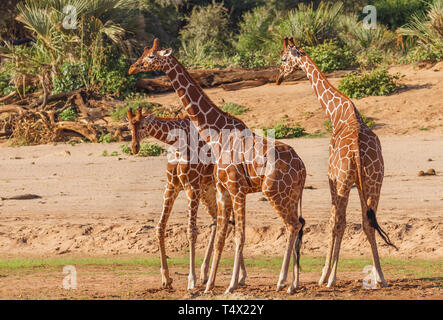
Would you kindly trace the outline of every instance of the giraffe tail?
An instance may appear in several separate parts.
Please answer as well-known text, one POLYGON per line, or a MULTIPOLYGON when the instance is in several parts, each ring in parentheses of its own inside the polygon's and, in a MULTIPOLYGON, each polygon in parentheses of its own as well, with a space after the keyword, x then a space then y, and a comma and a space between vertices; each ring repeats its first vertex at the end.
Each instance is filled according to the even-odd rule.
POLYGON ((294 245, 294 249, 297 267, 299 270, 300 268, 300 253, 303 235, 303 229, 305 225, 305 221, 303 217, 302 216, 302 193, 300 196, 299 206, 300 204, 300 214, 298 219, 301 224, 301 227, 297 235, 297 237, 294 245))
MULTIPOLYGON (((390 239, 388 235, 380 226, 377 221, 374 210, 371 207, 367 206, 369 207, 366 214, 369 220, 370 225, 377 231, 386 244, 393 247, 398 251, 398 247, 393 244, 390 239)), ((370 201, 371 200, 367 201, 370 202, 370 201)))
POLYGON ((358 147, 357 149, 358 151, 356 156, 357 170, 358 178, 360 187, 363 197, 367 203, 367 208, 366 215, 369 221, 371 227, 375 229, 381 237, 386 244, 393 247, 397 250, 399 249, 390 241, 388 234, 380 227, 377 221, 376 217, 375 212, 372 207, 372 201, 371 197, 367 198, 364 188, 363 181, 363 177, 360 153, 358 147))

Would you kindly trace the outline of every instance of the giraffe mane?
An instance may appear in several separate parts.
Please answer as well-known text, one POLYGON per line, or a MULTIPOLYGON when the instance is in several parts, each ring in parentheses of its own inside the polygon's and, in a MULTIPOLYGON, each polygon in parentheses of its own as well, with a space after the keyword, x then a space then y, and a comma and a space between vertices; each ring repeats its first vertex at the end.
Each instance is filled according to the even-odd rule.
POLYGON ((175 56, 171 54, 171 57, 175 59, 176 63, 187 73, 188 79, 197 89, 201 95, 205 97, 209 103, 211 103, 212 107, 216 108, 220 113, 237 121, 244 125, 246 127, 247 127, 245 123, 243 121, 236 117, 224 111, 215 104, 204 91, 201 87, 199 83, 190 75, 188 71, 184 66, 175 56))

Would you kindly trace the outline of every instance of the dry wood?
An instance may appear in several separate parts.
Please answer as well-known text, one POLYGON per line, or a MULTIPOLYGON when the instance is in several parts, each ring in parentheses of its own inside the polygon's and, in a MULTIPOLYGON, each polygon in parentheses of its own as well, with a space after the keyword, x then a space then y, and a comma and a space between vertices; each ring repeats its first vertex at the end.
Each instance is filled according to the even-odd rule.
POLYGON ((227 91, 231 91, 243 89, 256 87, 261 86, 267 83, 266 80, 251 80, 249 81, 242 81, 230 84, 222 84, 221 87, 225 90, 227 91))
POLYGON ((79 123, 77 122, 64 121, 56 123, 55 134, 56 139, 62 135, 63 131, 72 131, 77 133, 83 136, 92 142, 96 142, 98 141, 97 137, 97 133, 95 129, 93 127, 86 124, 79 123))

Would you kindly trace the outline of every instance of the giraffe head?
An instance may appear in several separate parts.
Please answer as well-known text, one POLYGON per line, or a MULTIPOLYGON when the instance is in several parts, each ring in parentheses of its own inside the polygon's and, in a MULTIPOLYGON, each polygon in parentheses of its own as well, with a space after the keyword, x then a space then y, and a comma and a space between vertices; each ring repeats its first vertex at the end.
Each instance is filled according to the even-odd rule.
POLYGON ((279 70, 279 74, 276 81, 277 85, 280 85, 283 80, 286 77, 296 70, 301 68, 302 64, 303 64, 302 57, 307 55, 300 47, 295 45, 293 38, 285 38, 283 41, 284 49, 280 52, 281 56, 281 65, 279 70))
POLYGON ((127 113, 129 122, 129 126, 131 130, 132 135, 132 139, 131 150, 133 155, 137 154, 140 150, 140 142, 146 134, 147 129, 150 122, 156 117, 153 115, 149 115, 147 116, 142 114, 142 109, 138 107, 136 114, 134 115, 131 109, 132 108, 128 108, 127 113))
POLYGON ((157 71, 164 70, 164 68, 167 63, 167 58, 172 54, 172 49, 159 49, 159 39, 155 38, 152 47, 145 47, 144 51, 141 57, 131 66, 129 70, 129 74, 135 74, 140 72, 157 71))

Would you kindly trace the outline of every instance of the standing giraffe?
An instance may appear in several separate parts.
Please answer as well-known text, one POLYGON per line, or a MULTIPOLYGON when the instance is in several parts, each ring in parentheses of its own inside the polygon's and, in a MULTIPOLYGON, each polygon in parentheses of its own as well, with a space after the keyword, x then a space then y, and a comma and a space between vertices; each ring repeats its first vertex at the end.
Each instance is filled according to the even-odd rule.
MULTIPOLYGON (((190 251, 190 268, 188 280, 188 290, 194 289, 196 281, 195 268, 195 244, 197 236, 197 230, 196 223, 199 200, 212 218, 211 232, 201 269, 200 281, 207 283, 210 258, 213 250, 217 222, 216 195, 213 164, 196 163, 192 164, 185 160, 189 152, 189 144, 185 141, 180 141, 186 148, 184 156, 177 148, 168 158, 167 169, 167 183, 165 187, 163 202, 163 210, 157 228, 157 235, 160 249, 162 282, 162 287, 170 287, 172 283, 169 273, 166 256, 165 239, 166 225, 175 200, 181 190, 185 190, 188 202, 188 224, 187 233, 190 251)), ((127 112, 130 127, 132 132, 132 153, 137 154, 140 149, 140 141, 148 134, 165 143, 178 147, 177 139, 189 139, 191 122, 188 117, 180 118, 161 118, 154 115, 144 116, 139 108, 135 116, 129 108, 127 112)), ((241 265, 241 284, 245 282, 246 272, 242 256, 241 265)), ((202 149, 206 144, 200 139, 198 143, 198 150, 202 149)), ((229 204, 228 209, 230 214, 232 205, 229 204)))
POLYGON ((346 210, 350 190, 353 184, 357 186, 360 198, 362 210, 363 229, 371 246, 372 256, 377 282, 381 287, 387 285, 381 269, 375 236, 375 229, 387 244, 396 248, 391 242, 388 236, 377 223, 376 215, 384 173, 384 166, 380 141, 373 131, 368 128, 352 101, 342 93, 332 86, 317 66, 303 50, 295 45, 293 39, 284 38, 284 49, 281 53, 282 61, 277 81, 277 85, 281 83, 283 79, 300 67, 306 74, 312 85, 313 89, 332 124, 332 135, 329 147, 329 166, 328 173, 332 204, 330 224, 330 236, 325 265, 319 282, 320 286, 328 278, 327 288, 335 285, 340 246, 346 223, 346 210))
POLYGON ((138 72, 160 70, 167 74, 187 113, 203 139, 210 145, 214 158, 218 206, 216 239, 214 257, 205 293, 214 289, 216 273, 224 245, 228 223, 226 206, 231 198, 235 217, 235 234, 236 250, 232 278, 226 292, 230 293, 238 287, 240 262, 245 240, 245 200, 247 194, 261 191, 283 220, 288 234, 285 253, 276 290, 280 290, 285 286, 292 252, 294 257, 293 280, 287 291, 291 294, 299 284, 299 251, 301 242, 303 219, 298 217, 298 206, 301 200, 306 174, 305 166, 294 150, 289 146, 282 143, 276 143, 258 136, 251 132, 243 122, 218 108, 209 98, 184 67, 172 54, 172 49, 160 50, 158 39, 154 39, 153 48, 146 48, 140 58, 131 67, 128 73, 133 74, 138 72))

